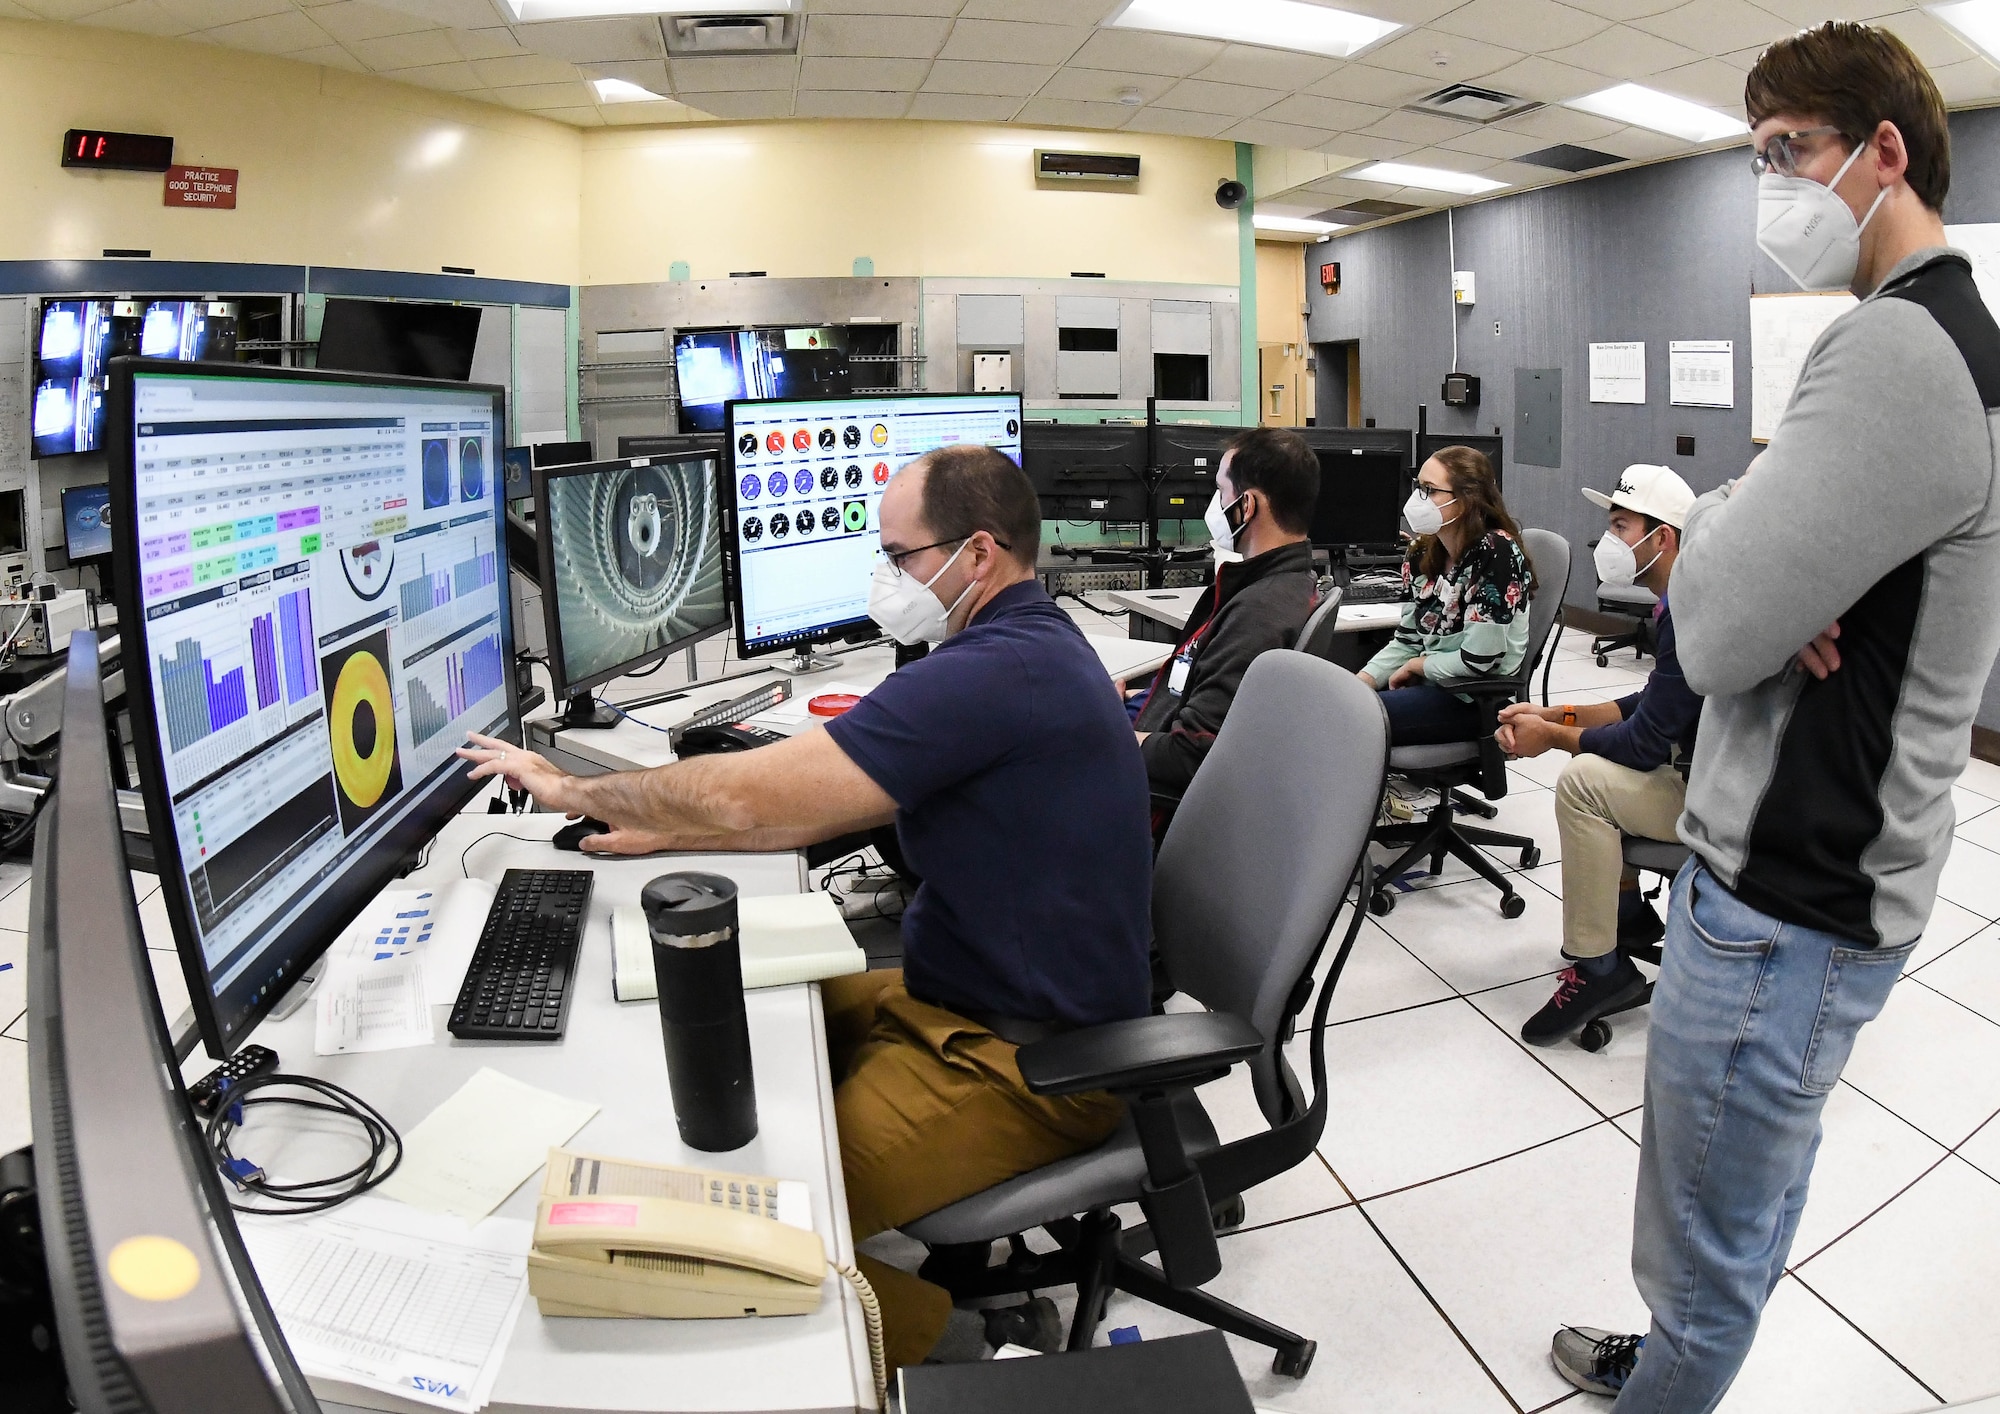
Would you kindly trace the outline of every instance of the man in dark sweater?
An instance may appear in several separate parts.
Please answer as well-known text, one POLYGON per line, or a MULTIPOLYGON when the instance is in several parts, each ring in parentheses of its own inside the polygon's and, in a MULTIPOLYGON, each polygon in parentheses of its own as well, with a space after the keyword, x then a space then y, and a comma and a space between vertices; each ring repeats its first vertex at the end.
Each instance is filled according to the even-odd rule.
POLYGON ((1556 814, 1562 842, 1563 952, 1569 961, 1549 1002, 1522 1026, 1523 1040, 1548 1046, 1575 1034, 1591 1020, 1641 998, 1646 982, 1622 948, 1658 942, 1665 927, 1639 896, 1636 873, 1622 864, 1621 833, 1673 841, 1686 794, 1686 776, 1702 704, 1681 673, 1667 594, 1681 533, 1696 498, 1682 478, 1664 466, 1632 465, 1610 495, 1585 489, 1584 496, 1609 511, 1609 524, 1595 554, 1602 583, 1642 585, 1658 596, 1656 667, 1645 689, 1612 703, 1548 707, 1522 703, 1503 708, 1498 736, 1502 747, 1516 757, 1533 757, 1555 747, 1575 755, 1556 785, 1556 814))
POLYGON ((1220 729, 1251 659, 1268 650, 1293 646, 1314 605, 1316 585, 1307 535, 1320 487, 1318 458, 1296 431, 1258 427, 1234 437, 1223 452, 1207 517, 1217 560, 1215 580, 1196 603, 1174 654, 1156 676, 1134 722, 1152 790, 1158 796, 1177 798, 1185 792, 1220 729))

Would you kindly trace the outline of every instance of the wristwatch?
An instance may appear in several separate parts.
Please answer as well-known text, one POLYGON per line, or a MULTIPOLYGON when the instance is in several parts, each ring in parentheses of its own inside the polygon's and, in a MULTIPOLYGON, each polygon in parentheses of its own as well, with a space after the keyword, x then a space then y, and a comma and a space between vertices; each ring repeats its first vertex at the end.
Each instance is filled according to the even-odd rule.
POLYGON ((1577 723, 1577 715, 1576 708, 1569 704, 1564 704, 1561 708, 1561 723, 1567 727, 1575 727, 1577 723))

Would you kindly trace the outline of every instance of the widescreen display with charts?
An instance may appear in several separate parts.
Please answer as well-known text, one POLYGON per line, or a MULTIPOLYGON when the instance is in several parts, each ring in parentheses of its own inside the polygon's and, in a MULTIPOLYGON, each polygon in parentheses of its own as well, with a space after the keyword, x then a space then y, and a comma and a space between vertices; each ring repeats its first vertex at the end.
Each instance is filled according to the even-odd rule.
POLYGON ((500 390, 293 372, 263 376, 118 365, 113 398, 129 397, 129 425, 112 458, 112 516, 131 516, 120 621, 143 624, 140 759, 156 836, 171 829, 171 905, 184 960, 198 953, 201 977, 189 976, 198 1008, 208 991, 212 1023, 226 1036, 256 1017, 330 936, 328 920, 358 909, 405 857, 413 830, 431 831, 471 790, 455 751, 469 732, 507 728, 514 714, 504 544, 491 475, 504 417, 500 390))
POLYGON ((808 401, 743 401, 729 404, 727 436, 733 467, 726 481, 732 504, 733 589, 738 613, 739 650, 746 656, 803 643, 866 622, 870 582, 880 553, 879 503, 889 480, 904 464, 934 449, 961 443, 989 445, 1021 461, 1021 404, 1018 395, 888 394, 808 401))

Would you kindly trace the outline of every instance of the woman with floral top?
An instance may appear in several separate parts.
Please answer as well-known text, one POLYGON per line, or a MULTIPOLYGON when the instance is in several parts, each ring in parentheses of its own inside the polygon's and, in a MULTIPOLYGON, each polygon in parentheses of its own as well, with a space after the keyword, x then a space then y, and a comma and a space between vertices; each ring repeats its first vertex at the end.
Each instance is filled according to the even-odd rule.
POLYGON ((1394 746, 1467 741, 1479 735, 1481 721, 1470 699, 1452 690, 1455 684, 1517 673, 1525 656, 1529 625, 1528 600, 1535 578, 1517 526, 1501 500, 1493 468, 1483 454, 1466 446, 1445 447, 1421 466, 1407 515, 1420 536, 1410 545, 1403 568, 1405 602, 1400 623, 1391 641, 1369 661, 1360 678, 1382 692, 1394 746))

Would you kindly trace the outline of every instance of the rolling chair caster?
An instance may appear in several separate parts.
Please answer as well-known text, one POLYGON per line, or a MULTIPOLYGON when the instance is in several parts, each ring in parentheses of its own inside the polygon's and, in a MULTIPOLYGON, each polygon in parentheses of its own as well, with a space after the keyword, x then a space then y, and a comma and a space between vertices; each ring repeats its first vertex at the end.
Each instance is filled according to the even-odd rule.
POLYGON ((1211 1220, 1215 1231, 1220 1234, 1242 1227, 1247 1220, 1247 1206, 1241 1194, 1231 1198, 1217 1201, 1211 1205, 1211 1220))
POLYGON ((1387 915, 1393 911, 1396 901, 1394 895, 1386 890, 1377 890, 1369 897, 1368 908, 1370 913, 1378 917, 1387 915))
POLYGON ((1538 847, 1530 846, 1522 850, 1519 857, 1519 864, 1522 869, 1531 869, 1537 867, 1541 860, 1541 853, 1538 847))
POLYGON ((1604 668, 1608 667, 1608 655, 1603 653, 1598 653, 1595 659, 1596 665, 1600 668, 1604 668))
POLYGON ((1604 1049, 1610 1042, 1612 1033, 1608 1025, 1601 1019, 1593 1019, 1582 1028, 1575 1040, 1575 1044, 1587 1053, 1596 1053, 1604 1049))
POLYGON ((1316 1341, 1306 1340, 1294 1353, 1280 1349, 1274 1357, 1272 1367, 1274 1373, 1294 1379, 1303 1379, 1310 1369, 1316 1353, 1317 1345, 1316 1341))
POLYGON ((1498 910, 1504 918, 1511 919, 1517 918, 1525 912, 1526 905, 1525 899, 1518 893, 1511 890, 1502 897, 1498 910))

